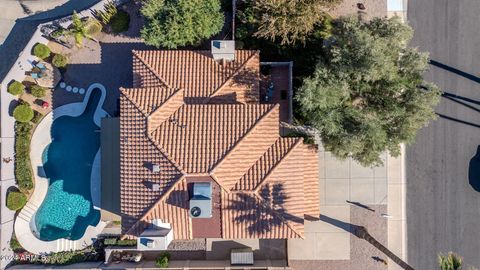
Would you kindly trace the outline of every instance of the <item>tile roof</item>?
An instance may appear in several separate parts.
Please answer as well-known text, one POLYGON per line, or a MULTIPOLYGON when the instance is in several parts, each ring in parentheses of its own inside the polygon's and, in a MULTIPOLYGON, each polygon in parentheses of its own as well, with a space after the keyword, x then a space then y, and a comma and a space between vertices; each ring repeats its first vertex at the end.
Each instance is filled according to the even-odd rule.
POLYGON ((236 61, 221 63, 215 62, 207 51, 133 51, 134 88, 121 90, 120 108, 121 192, 122 228, 125 238, 138 236, 154 218, 172 224, 175 239, 189 239, 207 234, 227 238, 303 238, 304 215, 319 217, 319 193, 318 184, 318 161, 316 149, 303 144, 301 138, 283 138, 279 136, 279 105, 258 104, 259 66, 259 53, 255 51, 236 51, 236 61), (192 179, 210 179, 216 188, 214 216, 209 222, 192 220, 188 215, 189 197, 188 186, 192 179), (208 223, 215 230, 210 232, 198 228, 208 223), (160 173, 155 173, 150 168, 152 164, 160 165, 160 173), (151 187, 157 183, 161 189, 156 191, 151 187))
POLYGON ((161 83, 173 88, 180 88, 185 89, 185 96, 188 103, 204 103, 211 95, 220 96, 231 93, 237 93, 236 97, 238 102, 258 101, 259 92, 259 84, 258 80, 259 74, 259 54, 257 51, 241 50, 236 51, 235 61, 220 63, 213 60, 210 51, 160 50, 154 51, 133 51, 134 57, 134 85, 144 87, 154 83, 161 83), (155 74, 158 80, 152 80, 152 74, 155 74), (148 75, 142 80, 143 74, 148 75), (143 67, 140 63, 144 63, 143 67))

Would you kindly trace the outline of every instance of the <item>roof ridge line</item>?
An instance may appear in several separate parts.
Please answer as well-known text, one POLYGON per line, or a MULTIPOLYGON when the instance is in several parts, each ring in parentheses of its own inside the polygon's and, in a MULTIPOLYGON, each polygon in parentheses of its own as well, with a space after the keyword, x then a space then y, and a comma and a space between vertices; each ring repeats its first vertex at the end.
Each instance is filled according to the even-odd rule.
MULTIPOLYGON (((294 232, 301 238, 304 239, 304 237, 303 233, 298 232, 290 223, 277 212, 277 210, 270 208, 273 214, 282 220, 282 222, 294 232)), ((261 203, 264 205, 266 204, 266 200, 262 198, 259 194, 255 192, 254 195, 260 202, 261 203)))
POLYGON ((171 186, 168 189, 152 206, 132 225, 128 231, 124 233, 121 239, 125 239, 130 232, 131 231, 141 222, 142 222, 144 218, 148 215, 155 209, 157 208, 159 204, 165 200, 166 198, 177 186, 180 183, 185 180, 185 174, 181 174, 183 175, 171 186))
MULTIPOLYGON (((165 86, 169 88, 173 88, 163 79, 161 77, 147 62, 137 53, 140 52, 136 50, 132 50, 133 55, 140 61, 156 76, 165 86)), ((148 50, 141 50, 144 51, 150 51, 148 50)))
MULTIPOLYGON (((151 117, 157 112, 166 104, 174 98, 177 94, 182 93, 182 94, 184 93, 184 89, 180 88, 169 88, 172 89, 176 89, 164 102, 147 116, 146 115, 147 125, 147 133, 149 129, 150 131, 150 117, 151 117)), ((174 111, 174 113, 181 107, 186 103, 182 102, 184 103, 178 107, 177 110, 174 111)), ((165 120, 157 126, 157 128, 165 122, 167 120, 165 120)), ((157 129, 155 128, 152 132, 157 129)))
MULTIPOLYGON (((284 156, 274 165, 253 190, 254 190, 257 194, 262 184, 266 182, 273 172, 281 165, 283 160, 287 159, 294 149, 297 149, 295 148, 299 146, 302 141, 301 137, 295 137, 297 141, 293 144, 284 156)), ((283 138, 285 137, 281 137, 279 138, 283 138)))
POLYGON ((249 57, 247 59, 230 77, 226 80, 212 93, 207 97, 205 98, 205 102, 209 102, 209 101, 215 94, 219 93, 226 84, 232 80, 234 76, 238 75, 240 71, 244 69, 249 62, 256 56, 257 52, 258 51, 254 51, 254 53, 249 57))
POLYGON ((215 165, 209 172, 210 174, 214 174, 216 169, 226 160, 226 158, 230 156, 231 152, 237 148, 244 140, 247 137, 254 131, 259 124, 271 114, 274 110, 279 108, 279 104, 278 103, 274 105, 256 121, 256 122, 231 148, 223 157, 222 159, 218 161, 215 165))
POLYGON ((134 88, 126 88, 120 87, 119 89, 120 93, 124 95, 134 106, 137 110, 138 110, 146 117, 148 116, 147 112, 137 105, 137 104, 129 95, 126 91, 128 89, 136 89, 134 88))

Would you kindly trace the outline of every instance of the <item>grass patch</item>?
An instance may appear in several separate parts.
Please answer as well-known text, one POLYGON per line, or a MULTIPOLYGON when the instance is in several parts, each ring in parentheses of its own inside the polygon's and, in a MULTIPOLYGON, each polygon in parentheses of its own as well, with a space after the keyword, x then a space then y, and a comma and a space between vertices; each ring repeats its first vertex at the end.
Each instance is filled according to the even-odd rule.
POLYGON ((15 125, 15 170, 15 176, 17 183, 19 187, 22 191, 30 191, 33 187, 32 174, 30 158, 29 154, 30 152, 30 140, 32 129, 32 125, 29 123, 23 123, 17 121, 15 125))
POLYGON ((130 21, 130 17, 128 13, 122 10, 118 10, 118 11, 115 15, 111 17, 109 24, 111 28, 114 33, 120 33, 128 30, 130 21))

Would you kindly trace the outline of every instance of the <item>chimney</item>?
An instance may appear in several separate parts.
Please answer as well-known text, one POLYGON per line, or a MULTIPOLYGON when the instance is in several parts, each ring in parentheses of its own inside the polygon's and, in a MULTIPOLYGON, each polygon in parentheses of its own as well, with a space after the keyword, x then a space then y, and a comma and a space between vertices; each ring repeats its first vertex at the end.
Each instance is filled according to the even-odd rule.
POLYGON ((211 43, 211 50, 212 56, 215 61, 222 61, 222 63, 226 62, 227 61, 234 61, 235 59, 235 41, 233 40, 212 40, 211 43))

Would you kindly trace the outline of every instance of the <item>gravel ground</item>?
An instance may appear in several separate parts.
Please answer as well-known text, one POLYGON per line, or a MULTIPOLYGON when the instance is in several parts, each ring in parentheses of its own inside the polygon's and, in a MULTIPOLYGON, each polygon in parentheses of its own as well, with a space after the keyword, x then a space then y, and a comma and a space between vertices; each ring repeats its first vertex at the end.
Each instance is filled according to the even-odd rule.
POLYGON ((340 4, 330 11, 329 12, 333 17, 337 17, 350 15, 355 14, 361 14, 364 18, 368 20, 374 17, 387 17, 387 0, 343 0, 340 4), (357 6, 358 3, 362 3, 365 7, 365 10, 359 10, 357 6))
MULTIPOLYGON (((111 115, 117 115, 117 101, 119 97, 119 87, 125 87, 127 88, 132 86, 132 50, 138 50, 152 48, 145 45, 139 37, 143 21, 139 14, 137 5, 132 1, 121 7, 130 14, 130 26, 128 31, 118 34, 107 33, 103 32, 95 38, 99 41, 85 40, 83 46, 79 48, 75 46, 68 48, 51 41, 49 45, 53 52, 65 54, 69 57, 69 64, 62 80, 68 85, 85 88, 86 89, 90 84, 98 82, 104 85, 107 90, 107 97, 103 108, 111 115)), ((52 104, 54 108, 72 102, 79 102, 83 100, 84 96, 79 94, 72 93, 58 87, 54 94, 52 104)))
MULTIPOLYGON (((289 265, 294 269, 299 270, 336 270, 340 269, 345 270, 363 270, 367 269, 372 270, 384 270, 388 268, 384 263, 373 260, 373 257, 378 257, 387 261, 387 257, 382 253, 377 250, 369 243, 362 239, 360 239, 353 235, 351 235, 350 240, 351 251, 350 252, 350 260, 334 260, 312 261, 289 261, 289 265)), ((351 207, 350 216, 351 224, 364 226, 374 238, 385 246, 387 246, 387 220, 379 215, 385 213, 388 208, 384 205, 374 205, 369 207, 376 211, 374 212, 358 207, 351 207)))

